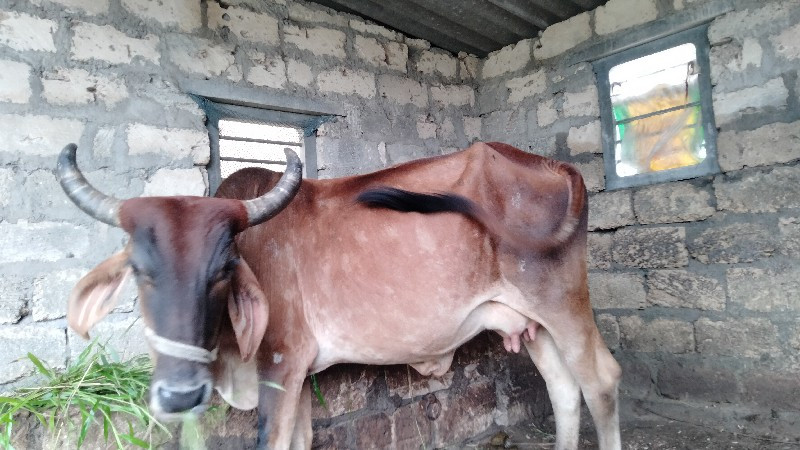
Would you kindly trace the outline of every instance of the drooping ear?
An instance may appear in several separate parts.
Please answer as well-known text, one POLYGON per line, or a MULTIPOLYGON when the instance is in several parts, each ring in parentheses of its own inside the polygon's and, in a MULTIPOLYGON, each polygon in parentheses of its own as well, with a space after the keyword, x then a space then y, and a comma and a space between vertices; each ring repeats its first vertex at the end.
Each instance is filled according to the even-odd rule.
POLYGON ((267 327, 268 315, 268 305, 265 297, 252 270, 244 260, 239 260, 232 281, 232 287, 228 302, 228 309, 231 321, 240 351, 241 357, 244 362, 249 361, 256 352, 260 345, 267 327))
POLYGON ((89 330, 112 310, 116 305, 120 291, 131 271, 127 263, 129 254, 129 247, 102 262, 79 281, 73 289, 69 298, 67 316, 69 327, 85 339, 89 338, 89 330))

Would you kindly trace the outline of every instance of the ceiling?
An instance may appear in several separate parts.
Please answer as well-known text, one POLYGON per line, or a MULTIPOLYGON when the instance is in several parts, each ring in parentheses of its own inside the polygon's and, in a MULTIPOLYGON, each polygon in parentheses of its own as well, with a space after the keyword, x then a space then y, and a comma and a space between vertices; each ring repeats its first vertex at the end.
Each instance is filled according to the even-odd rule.
POLYGON ((433 45, 456 53, 462 51, 483 57, 490 52, 524 39, 535 37, 548 26, 604 4, 607 0, 310 0, 338 11, 354 14, 371 20, 415 38, 425 39, 433 45))

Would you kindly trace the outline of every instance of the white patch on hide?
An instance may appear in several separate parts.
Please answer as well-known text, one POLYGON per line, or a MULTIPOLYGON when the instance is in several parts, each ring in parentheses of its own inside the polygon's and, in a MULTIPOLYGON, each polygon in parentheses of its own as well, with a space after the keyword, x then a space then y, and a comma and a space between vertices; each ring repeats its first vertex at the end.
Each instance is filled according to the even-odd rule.
POLYGON ((419 247, 427 253, 436 253, 439 249, 435 237, 429 232, 427 228, 418 226, 415 231, 419 247))
POLYGON ((519 209, 521 206, 521 200, 522 200, 520 192, 516 192, 512 195, 511 202, 513 207, 519 209))

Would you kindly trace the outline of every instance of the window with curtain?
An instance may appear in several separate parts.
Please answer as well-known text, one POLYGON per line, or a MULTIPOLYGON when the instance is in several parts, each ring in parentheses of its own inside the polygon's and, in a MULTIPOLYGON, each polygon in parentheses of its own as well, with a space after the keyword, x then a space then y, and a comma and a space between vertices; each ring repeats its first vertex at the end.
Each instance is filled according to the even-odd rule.
POLYGON ((608 57, 594 64, 600 87, 601 120, 604 128, 604 152, 607 188, 612 189, 695 177, 717 172, 714 125, 711 104, 708 53, 708 44, 703 26, 639 46, 608 57))

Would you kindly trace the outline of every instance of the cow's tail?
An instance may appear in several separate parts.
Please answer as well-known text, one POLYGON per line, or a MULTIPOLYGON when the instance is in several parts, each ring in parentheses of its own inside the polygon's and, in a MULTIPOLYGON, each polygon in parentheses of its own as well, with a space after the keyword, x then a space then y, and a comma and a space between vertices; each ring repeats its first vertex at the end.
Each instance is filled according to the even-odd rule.
POLYGON ((568 204, 564 215, 559 223, 548 236, 534 237, 513 231, 506 226, 495 216, 470 199, 454 193, 418 193, 390 187, 382 187, 372 188, 363 192, 357 197, 357 201, 371 208, 385 208, 402 212, 416 212, 426 214, 445 212, 460 213, 478 222, 492 234, 516 248, 524 248, 545 252, 558 247, 567 241, 575 232, 581 221, 586 199, 585 187, 581 176, 577 170, 567 164, 557 163, 551 169, 565 175, 568 180, 568 204))

